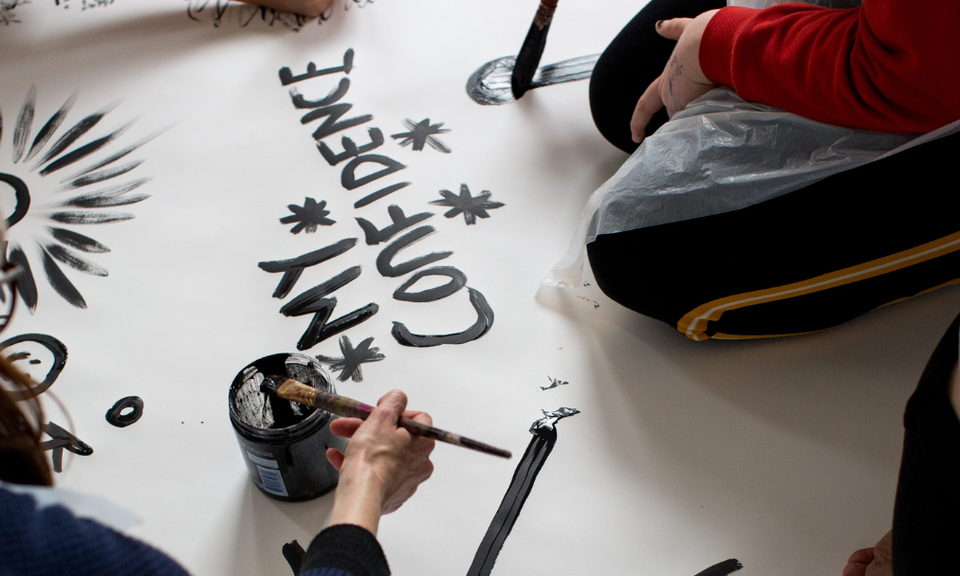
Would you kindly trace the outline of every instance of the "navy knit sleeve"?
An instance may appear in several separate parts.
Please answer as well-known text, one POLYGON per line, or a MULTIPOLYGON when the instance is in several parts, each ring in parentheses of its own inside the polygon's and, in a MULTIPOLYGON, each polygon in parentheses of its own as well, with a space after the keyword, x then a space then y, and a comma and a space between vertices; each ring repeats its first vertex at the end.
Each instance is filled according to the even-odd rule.
POLYGON ((324 530, 318 534, 310 545, 303 559, 300 572, 301 576, 389 576, 390 572, 386 559, 380 546, 375 537, 366 529, 353 525, 335 525, 324 530))
POLYGON ((144 543, 125 536, 94 521, 76 517, 63 506, 55 505, 38 509, 34 497, 16 493, 0 488, 0 575, 13 574, 20 576, 44 576, 54 574, 69 574, 73 576, 186 576, 186 572, 171 558, 144 543))

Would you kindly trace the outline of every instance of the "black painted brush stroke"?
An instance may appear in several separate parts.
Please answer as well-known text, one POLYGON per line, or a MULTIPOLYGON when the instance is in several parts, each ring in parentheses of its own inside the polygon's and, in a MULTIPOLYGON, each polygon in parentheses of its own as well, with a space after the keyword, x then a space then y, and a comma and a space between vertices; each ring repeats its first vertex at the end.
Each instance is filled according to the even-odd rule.
POLYGON ((24 160, 26 162, 30 161, 46 144, 63 121, 75 102, 80 91, 76 89, 61 107, 48 121, 41 129, 30 148, 29 152, 24 160))
POLYGON ((145 137, 104 160, 94 164, 87 168, 79 172, 64 178, 60 181, 61 183, 90 174, 99 169, 109 165, 126 156, 154 139, 169 130, 172 126, 161 129, 145 137))
POLYGON ((128 173, 142 164, 145 160, 136 160, 114 168, 105 169, 98 172, 74 179, 70 182, 63 185, 58 191, 75 189, 94 184, 128 173))
POLYGON ((35 310, 38 302, 38 293, 37 288, 29 262, 25 254, 19 246, 11 250, 8 260, 22 267, 23 271, 17 279, 16 286, 18 292, 22 300, 32 314, 35 310))
POLYGON ((91 238, 72 231, 60 228, 48 228, 53 237, 64 245, 89 253, 104 253, 111 252, 109 248, 91 238))
POLYGON ((138 188, 144 184, 152 180, 152 178, 142 178, 128 183, 109 187, 97 191, 76 196, 61 203, 61 206, 79 208, 106 208, 134 204, 147 199, 151 196, 144 194, 127 195, 127 193, 138 188))
POLYGON ((23 180, 11 174, 0 173, 0 181, 5 183, 14 189, 15 197, 15 206, 11 215, 6 219, 5 224, 6 228, 9 229, 20 221, 27 213, 31 203, 31 199, 27 186, 23 180))
POLYGON ((386 187, 367 195, 354 203, 354 208, 360 208, 368 205, 384 197, 408 186, 411 185, 411 182, 401 182, 396 184, 386 187))
POLYGON ((25 4, 29 4, 31 0, 14 0, 11 2, 4 2, 0 1, 0 24, 9 25, 12 23, 22 23, 13 12, 16 8, 25 4))
POLYGON ((108 271, 101 267, 85 260, 74 254, 64 247, 58 244, 49 243, 43 248, 55 259, 81 272, 91 275, 102 277, 108 276, 108 271))
POLYGON ((58 266, 50 253, 41 247, 44 271, 51 287, 69 303, 77 308, 86 309, 87 305, 83 297, 58 266))
POLYGON ((282 85, 285 86, 295 83, 329 74, 340 73, 349 74, 352 69, 355 52, 351 47, 345 51, 343 58, 343 65, 341 66, 318 70, 316 66, 312 61, 308 63, 306 73, 294 76, 289 67, 284 67, 279 70, 279 77, 282 85))
POLYGON ((401 264, 395 265, 391 262, 399 251, 415 243, 436 232, 436 228, 426 225, 415 229, 400 237, 382 250, 378 256, 376 262, 378 271, 382 276, 390 278, 402 276, 417 269, 450 256, 454 253, 447 251, 441 252, 433 252, 426 255, 413 258, 401 264))
POLYGON ((455 293, 465 286, 467 279, 465 274, 456 268, 449 266, 439 266, 419 271, 406 281, 394 291, 393 298, 400 301, 419 302, 428 302, 442 299, 455 293), (410 288, 414 286, 418 281, 427 276, 447 276, 450 280, 443 285, 417 292, 410 292, 410 288))
POLYGON ((374 337, 365 338, 355 349, 347 336, 342 335, 339 344, 343 356, 338 358, 320 355, 316 356, 317 360, 330 366, 331 371, 339 371, 338 380, 344 382, 351 378, 355 383, 363 380, 361 367, 362 363, 378 362, 384 359, 385 355, 379 352, 379 347, 371 347, 374 337))
POLYGON ((280 299, 285 298, 293 288, 305 268, 319 264, 342 254, 353 248, 357 242, 357 238, 348 238, 320 249, 289 260, 259 262, 258 266, 263 270, 269 273, 284 273, 272 297, 280 299))
POLYGON ((119 100, 114 102, 102 109, 89 115, 78 122, 73 126, 51 146, 47 153, 43 155, 34 168, 35 169, 41 165, 46 163, 57 156, 83 135, 98 124, 106 115, 120 104, 119 100))
POLYGON ((292 542, 283 544, 281 552, 293 572, 294 576, 299 576, 303 559, 305 555, 305 551, 295 538, 292 542))
POLYGON ((13 154, 13 162, 18 163, 23 155, 30 133, 35 112, 36 91, 36 87, 34 84, 29 90, 15 126, 13 143, 14 147, 13 154))
POLYGON ((423 212, 407 217, 400 206, 394 205, 388 206, 388 214, 391 219, 391 224, 379 230, 374 224, 363 218, 355 218, 364 232, 366 244, 372 246, 385 242, 401 231, 430 218, 434 214, 429 212, 423 212))
POLYGON ((290 231, 293 234, 298 234, 304 230, 308 233, 315 233, 319 226, 332 226, 336 221, 326 217, 331 213, 326 208, 326 201, 317 202, 314 198, 306 197, 303 206, 292 204, 288 205, 288 209, 294 214, 279 219, 282 224, 297 223, 290 231))
POLYGON ((51 162, 40 171, 40 176, 47 176, 52 173, 58 171, 79 161, 96 152, 113 141, 118 138, 131 127, 134 122, 133 120, 105 136, 95 140, 68 153, 51 162))
MULTIPOLYGON (((511 85, 511 80, 516 58, 511 56, 496 59, 485 64, 471 75, 466 85, 466 90, 469 97, 480 105, 501 105, 515 102, 511 85)), ((591 75, 600 54, 574 58, 541 67, 534 76, 530 89, 588 79, 591 75)))
POLYGON ((122 428, 136 423, 142 416, 144 403, 142 399, 136 396, 128 396, 117 401, 105 415, 106 421, 114 426, 122 428))
POLYGON ((332 321, 329 320, 337 304, 337 298, 327 298, 328 295, 356 279, 361 273, 361 266, 354 266, 331 279, 304 292, 282 307, 280 311, 284 316, 295 317, 313 314, 311 321, 297 345, 298 350, 307 350, 326 339, 355 326, 367 320, 378 312, 379 306, 375 303, 370 303, 363 307, 332 321))
POLYGON ((556 424, 560 419, 577 414, 579 410, 564 407, 552 412, 543 411, 545 417, 534 422, 530 429, 533 437, 516 469, 506 493, 484 537, 466 576, 488 576, 491 572, 498 556, 518 517, 539 473, 557 442, 556 424))
POLYGON ((129 220, 135 217, 133 214, 125 213, 96 213, 69 211, 62 211, 53 213, 48 217, 52 220, 64 224, 89 225, 104 224, 129 220))
POLYGON ((433 201, 429 203, 452 208, 443 214, 448 219, 453 218, 462 213, 467 225, 475 225, 478 217, 484 219, 490 216, 487 210, 493 210, 505 205, 500 202, 494 202, 489 200, 491 193, 486 190, 476 197, 472 196, 466 184, 461 184, 459 196, 448 190, 440 190, 442 199, 433 201))
POLYGON ((726 576, 743 568, 743 565, 736 559, 729 559, 703 570, 694 576, 726 576))
MULTIPOLYGON (((29 333, 12 337, 0 343, 0 352, 19 343, 30 342, 39 344, 48 350, 52 356, 52 362, 43 380, 35 386, 27 390, 6 391, 8 396, 16 402, 33 398, 43 393, 53 385, 65 366, 68 355, 66 346, 59 340, 49 335, 34 333, 29 333)), ((26 359, 30 353, 19 353, 17 359, 26 359)), ((12 354, 7 360, 14 360, 12 354)))
POLYGON ((81 456, 88 456, 94 453, 94 449, 67 431, 52 422, 49 422, 42 426, 43 432, 53 438, 40 444, 42 450, 53 450, 52 454, 53 470, 58 473, 62 472, 62 458, 64 449, 81 456))
POLYGON ((544 391, 555 388, 562 385, 568 385, 569 383, 568 381, 564 381, 557 378, 553 378, 548 375, 547 378, 550 383, 546 386, 540 386, 539 388, 544 391))
POLYGON ((452 150, 433 135, 448 132, 451 130, 441 128, 444 123, 430 124, 430 119, 428 118, 416 123, 409 119, 405 119, 405 123, 409 131, 391 135, 392 139, 402 139, 399 143, 400 146, 408 146, 412 144, 413 151, 422 151, 425 144, 429 144, 432 148, 448 155, 452 150))
POLYGON ((413 334, 403 323, 394 321, 391 333, 399 344, 406 346, 413 347, 431 347, 443 345, 463 344, 478 339, 487 333, 493 325, 494 313, 482 293, 472 288, 468 287, 470 301, 477 314, 477 320, 470 328, 458 333, 442 335, 423 335, 413 334))

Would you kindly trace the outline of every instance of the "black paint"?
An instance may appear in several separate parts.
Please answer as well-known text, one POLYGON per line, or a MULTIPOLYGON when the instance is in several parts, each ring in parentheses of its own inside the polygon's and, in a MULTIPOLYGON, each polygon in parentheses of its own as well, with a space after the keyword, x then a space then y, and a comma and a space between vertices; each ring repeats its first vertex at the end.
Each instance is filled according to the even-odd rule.
POLYGON ((408 186, 412 183, 410 182, 401 182, 381 189, 368 195, 354 203, 354 208, 360 208, 368 205, 384 197, 408 186))
POLYGON ((451 344, 463 344, 478 339, 487 333, 493 325, 494 313, 482 293, 472 288, 468 288, 470 302, 477 314, 477 320, 470 328, 458 333, 443 335, 423 335, 413 334, 403 323, 394 321, 391 333, 400 345, 412 347, 430 347, 451 344))
POLYGON ((398 238, 380 252, 376 261, 378 272, 385 277, 395 277, 402 276, 419 268, 448 257, 454 253, 451 252, 435 252, 414 258, 401 264, 395 265, 391 262, 399 251, 432 234, 436 231, 432 226, 426 225, 415 229, 398 238))
POLYGON ((21 267, 23 271, 16 281, 16 288, 23 302, 29 309, 32 314, 35 310, 38 302, 38 295, 37 288, 29 262, 25 254, 20 247, 15 247, 11 251, 8 259, 21 267))
MULTIPOLYGON (((12 0, 8 2, 0 1, 0 24, 9 25, 12 23, 21 23, 21 19, 20 21, 12 11, 22 4, 29 3, 30 0, 12 0)), ((2 123, 0 123, 0 128, 2 128, 2 123)), ((0 135, 2 135, 2 130, 0 130, 0 135)))
POLYGON ((726 576, 743 568, 743 565, 736 559, 729 559, 703 570, 694 576, 726 576))
MULTIPOLYGON (((512 90, 511 81, 516 60, 512 55, 496 59, 485 64, 472 74, 468 80, 466 90, 469 97, 480 105, 501 105, 516 102, 512 90)), ((591 55, 567 60, 541 67, 534 76, 531 89, 562 83, 589 79, 600 55, 591 55)))
POLYGON ((462 213, 467 225, 475 225, 477 217, 484 219, 490 216, 487 211, 504 206, 502 202, 494 202, 489 200, 491 193, 485 189, 477 197, 472 196, 466 184, 461 184, 459 196, 448 190, 441 190, 440 193, 443 198, 429 202, 433 204, 451 207, 444 215, 448 219, 453 218, 462 213))
POLYGON ((63 189, 74 189, 94 184, 128 173, 142 164, 145 160, 136 160, 120 166, 107 169, 74 179, 63 186, 63 189))
POLYGON ((53 221, 65 224, 88 225, 104 224, 129 220, 134 218, 134 214, 124 213, 99 213, 89 212, 62 211, 51 214, 49 217, 53 221))
POLYGON ((81 272, 92 275, 102 277, 108 276, 108 271, 97 265, 87 261, 72 253, 68 249, 53 243, 45 245, 45 251, 57 260, 81 272))
POLYGON ((96 152, 122 135, 134 123, 131 121, 105 136, 97 139, 66 154, 51 162, 40 171, 40 176, 46 176, 73 164, 96 152))
POLYGON ((348 75, 353 66, 354 50, 349 48, 344 54, 342 66, 318 70, 316 66, 313 62, 308 62, 307 71, 305 74, 294 76, 289 67, 280 68, 279 75, 282 85, 286 86, 290 84, 325 75, 342 72, 348 75))
POLYGON ((42 431, 52 438, 40 444, 42 450, 52 450, 52 460, 54 472, 58 473, 62 472, 62 461, 64 449, 81 456, 88 456, 94 453, 94 449, 67 431, 52 422, 49 422, 42 426, 42 431))
POLYGON ((341 185, 347 190, 352 190, 362 186, 406 168, 405 165, 386 156, 375 154, 365 154, 353 158, 344 168, 341 173, 341 185), (357 178, 356 173, 356 169, 364 163, 375 163, 382 166, 382 168, 365 176, 357 178))
POLYGON ((18 163, 23 155, 30 133, 35 112, 36 88, 34 84, 29 90, 17 121, 15 127, 13 143, 14 147, 13 154, 13 162, 18 163))
POLYGON ((153 179, 151 178, 143 178, 123 184, 112 186, 97 191, 76 196, 63 202, 61 206, 80 208, 104 208, 128 205, 141 202, 151 196, 144 194, 126 194, 153 179))
POLYGON ((442 129, 443 123, 431 124, 429 118, 416 123, 409 119, 405 119, 405 123, 409 131, 391 135, 395 139, 403 139, 398 143, 402 146, 412 145, 413 151, 422 151, 426 143, 436 150, 446 154, 450 153, 451 149, 433 135, 437 134, 449 132, 449 129, 442 129))
POLYGON ((441 266, 419 271, 401 285, 393 294, 393 298, 400 301, 419 302, 428 302, 438 300, 454 294, 466 284, 467 279, 464 273, 456 268, 448 266, 441 266), (409 289, 425 276, 446 276, 450 279, 446 284, 417 292, 410 292, 409 289))
POLYGON ((488 576, 491 572, 498 555, 515 523, 540 471, 548 458, 557 441, 556 424, 560 419, 577 414, 579 410, 568 408, 560 408, 553 412, 543 411, 545 417, 534 422, 530 429, 533 437, 516 469, 506 493, 482 541, 468 572, 468 576, 488 576))
POLYGON ((38 162, 37 166, 44 164, 57 156, 83 135, 94 127, 111 111, 121 102, 116 101, 103 109, 87 116, 78 122, 73 126, 51 146, 50 150, 45 153, 38 162))
POLYGON ((282 547, 282 554, 293 572, 294 576, 299 576, 303 559, 305 555, 305 551, 295 538, 292 542, 284 544, 282 547))
POLYGON ((274 298, 282 299, 287 296, 301 275, 304 269, 321 263, 340 255, 353 248, 357 242, 357 238, 348 238, 331 245, 290 260, 261 262, 257 265, 263 270, 269 273, 284 273, 273 295, 274 298))
POLYGON ((63 244, 88 253, 103 253, 110 252, 110 249, 102 244, 84 235, 68 230, 60 228, 47 228, 54 238, 63 244))
POLYGON ((331 371, 340 371, 338 378, 339 382, 351 379, 355 382, 363 381, 361 368, 361 364, 380 361, 386 357, 380 352, 378 347, 371 347, 374 337, 365 338, 355 349, 348 337, 344 334, 339 343, 343 356, 339 358, 318 355, 317 359, 321 362, 330 366, 331 371))
POLYGON ((33 143, 28 154, 25 159, 25 162, 30 161, 46 144, 63 121, 75 102, 78 95, 79 91, 75 90, 65 103, 61 107, 48 121, 41 129, 33 143))
POLYGON ((550 383, 546 386, 540 386, 539 388, 542 390, 547 390, 555 388, 562 385, 568 385, 569 383, 568 381, 564 381, 557 378, 553 378, 548 375, 547 378, 550 383))
POLYGON ((50 286, 69 303, 77 308, 86 309, 87 305, 84 299, 77 289, 64 274, 48 251, 42 250, 44 270, 50 286))
POLYGON ((63 179, 62 182, 84 176, 92 173, 119 160, 148 143, 171 128, 167 127, 159 130, 123 149, 104 160, 96 163, 77 173, 63 179))
POLYGON ((334 220, 325 217, 331 213, 325 209, 326 205, 326 201, 317 202, 314 198, 306 197, 303 206, 292 204, 288 205, 288 209, 294 214, 281 218, 280 222, 284 224, 297 223, 290 231, 293 234, 298 234, 304 230, 308 233, 315 233, 319 225, 326 226, 330 226, 336 223, 334 220))
POLYGON ((5 226, 9 229, 23 219, 29 209, 31 202, 29 191, 25 183, 19 178, 11 174, 0 173, 0 182, 4 182, 14 189, 15 197, 15 205, 13 213, 6 219, 5 226))
POLYGON ((143 400, 135 396, 129 396, 118 400, 106 414, 105 417, 110 424, 117 427, 126 427, 136 422, 142 417, 143 409, 143 400))
MULTIPOLYGON (((65 366, 68 355, 66 346, 59 340, 49 335, 34 333, 29 333, 12 337, 0 343, 0 352, 19 343, 30 342, 39 344, 48 350, 52 356, 52 361, 47 373, 41 382, 28 390, 15 390, 7 391, 7 395, 16 402, 33 398, 43 393, 53 385, 65 366)), ((29 358, 29 352, 21 352, 9 355, 7 359, 11 361, 29 358)), ((30 361, 31 365, 35 363, 34 359, 30 361)))
POLYGON ((330 166, 335 166, 343 161, 371 151, 383 145, 384 141, 382 131, 378 128, 369 128, 368 131, 370 142, 361 146, 357 146, 353 139, 345 136, 341 138, 341 145, 345 151, 341 153, 336 153, 324 142, 318 142, 317 146, 320 153, 330 166))
POLYGON ((367 245, 377 245, 388 240, 401 231, 421 222, 433 216, 433 213, 427 212, 420 213, 407 217, 399 206, 395 205, 388 206, 388 214, 391 220, 391 224, 381 229, 379 229, 369 221, 363 218, 355 218, 365 234, 365 241, 367 245))

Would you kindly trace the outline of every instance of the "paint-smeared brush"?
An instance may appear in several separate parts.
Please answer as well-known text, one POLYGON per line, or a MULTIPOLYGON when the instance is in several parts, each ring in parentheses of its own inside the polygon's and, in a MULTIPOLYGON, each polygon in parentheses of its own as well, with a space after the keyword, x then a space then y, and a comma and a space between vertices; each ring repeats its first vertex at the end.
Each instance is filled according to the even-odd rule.
MULTIPOLYGON (((374 407, 346 397, 321 391, 292 379, 281 376, 266 376, 260 387, 261 392, 324 410, 336 415, 367 420, 374 407)), ((402 416, 397 426, 404 428, 413 435, 437 440, 451 444, 510 459, 512 455, 509 451, 494 447, 402 416)))
POLYGON ((518 54, 511 79, 511 87, 514 98, 519 100, 532 86, 533 78, 539 64, 544 49, 549 28, 558 0, 541 0, 540 4, 530 29, 518 54))

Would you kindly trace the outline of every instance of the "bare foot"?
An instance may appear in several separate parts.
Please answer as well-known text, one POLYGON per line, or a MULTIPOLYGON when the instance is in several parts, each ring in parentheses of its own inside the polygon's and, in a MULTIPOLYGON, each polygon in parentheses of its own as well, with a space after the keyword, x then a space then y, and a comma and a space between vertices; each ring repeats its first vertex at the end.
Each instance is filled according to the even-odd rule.
POLYGON ((842 576, 893 576, 892 561, 892 530, 883 536, 874 547, 858 550, 851 555, 846 566, 842 572, 842 576))

